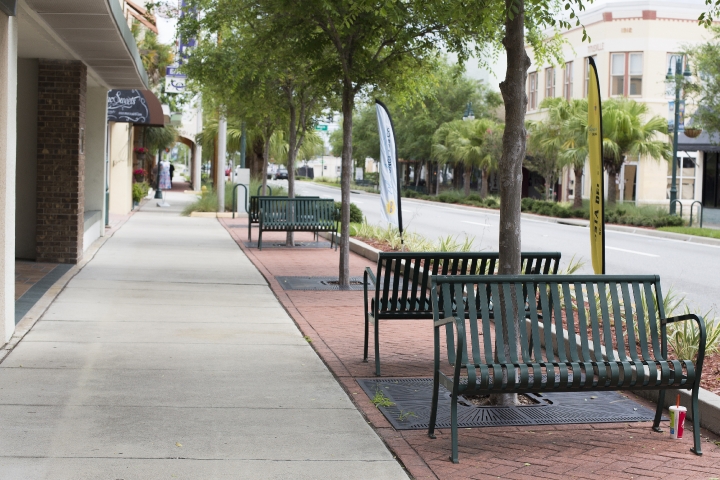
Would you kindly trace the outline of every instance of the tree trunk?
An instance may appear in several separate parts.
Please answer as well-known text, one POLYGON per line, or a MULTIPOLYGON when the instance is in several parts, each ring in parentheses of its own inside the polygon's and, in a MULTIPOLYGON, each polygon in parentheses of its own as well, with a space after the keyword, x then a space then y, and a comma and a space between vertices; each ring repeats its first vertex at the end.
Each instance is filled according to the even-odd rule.
POLYGON ((341 224, 340 247, 339 272, 339 286, 349 286, 350 275, 349 272, 349 234, 350 212, 350 188, 352 169, 352 136, 354 100, 354 93, 352 84, 346 80, 343 86, 342 99, 343 127, 343 143, 341 165, 341 224))
MULTIPOLYGON (((287 164, 288 178, 288 198, 294 198, 295 174, 294 169, 297 152, 297 129, 296 109, 290 101, 289 108, 289 117, 288 154, 287 164)), ((294 235, 292 231, 288 231, 286 237, 286 247, 294 247, 294 235)), ((291 210, 289 213, 294 216, 294 210, 291 210)))
POLYGON ((438 163, 437 167, 436 178, 435 192, 435 196, 439 195, 440 191, 441 179, 441 165, 438 163))
POLYGON ((487 168, 485 168, 481 170, 481 188, 480 195, 483 199, 487 198, 488 194, 489 184, 488 186, 489 174, 487 168))
POLYGON ((582 208, 582 185, 583 167, 579 168, 574 168, 575 177, 574 188, 574 197, 573 208, 580 209, 582 208))
POLYGON ((265 136, 265 140, 263 154, 262 180, 262 196, 267 195, 266 190, 267 192, 267 170, 269 162, 270 135, 269 134, 265 136))
POLYGON ((616 180, 619 172, 612 170, 608 170, 607 200, 608 205, 613 205, 616 203, 618 190, 617 187, 616 180))
POLYGON ((552 176, 547 176, 544 178, 545 184, 545 200, 548 201, 553 201, 553 180, 552 176))
POLYGON ((464 186, 463 184, 464 191, 464 195, 467 197, 470 193, 470 186, 472 174, 472 166, 469 165, 465 167, 464 178, 464 186))
POLYGON ((415 183, 416 191, 419 187, 420 179, 422 174, 423 164, 423 162, 417 162, 416 167, 415 174, 414 172, 415 178, 415 183))
MULTIPOLYGON (((526 149, 525 115, 527 104, 525 88, 530 60, 525 51, 524 26, 524 0, 505 0, 506 11, 510 12, 512 8, 517 8, 517 12, 512 19, 506 18, 506 34, 502 42, 506 49, 507 61, 506 78, 500 85, 506 112, 502 154, 498 167, 500 198, 499 247, 499 274, 514 275, 520 274, 521 264, 520 258, 521 248, 521 209, 522 165, 526 149)), ((513 318, 508 318, 504 315, 496 316, 495 321, 501 321, 505 340, 503 347, 509 354, 510 342, 520 343, 518 337, 510 339, 508 332, 508 322, 512 321, 516 323, 515 333, 519 334, 520 319, 515 305, 513 318)), ((518 403, 516 394, 505 394, 491 396, 492 402, 502 405, 514 405, 518 403)), ((506 371, 503 375, 515 375, 516 371, 506 371)), ((499 305, 504 305, 504 298, 499 298, 499 305)))

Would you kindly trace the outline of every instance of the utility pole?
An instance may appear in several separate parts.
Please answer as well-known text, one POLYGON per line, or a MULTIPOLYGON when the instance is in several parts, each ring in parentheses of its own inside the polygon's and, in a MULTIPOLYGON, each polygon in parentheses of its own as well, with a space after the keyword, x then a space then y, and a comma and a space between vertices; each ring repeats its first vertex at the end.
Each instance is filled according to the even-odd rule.
POLYGON ((226 145, 227 121, 224 115, 221 115, 218 124, 218 154, 216 182, 216 190, 218 201, 218 212, 225 212, 225 175, 226 145))

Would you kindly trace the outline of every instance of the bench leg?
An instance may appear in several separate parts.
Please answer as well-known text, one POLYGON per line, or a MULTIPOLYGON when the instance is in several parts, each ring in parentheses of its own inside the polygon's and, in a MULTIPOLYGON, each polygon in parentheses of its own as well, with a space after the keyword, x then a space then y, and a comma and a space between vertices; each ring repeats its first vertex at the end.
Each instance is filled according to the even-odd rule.
POLYGON ((691 448, 691 451, 700 457, 702 454, 701 448, 700 427, 700 411, 698 407, 699 379, 698 377, 692 390, 692 403, 693 427, 694 447, 691 448))
POLYGON ((373 320, 374 320, 374 330, 375 350, 375 354, 376 376, 381 376, 380 363, 379 335, 379 328, 378 330, 379 322, 376 316, 373 320))
POLYGON ((252 221, 251 223, 250 218, 248 218, 248 241, 251 241, 251 235, 252 221))
POLYGON ((665 390, 660 390, 658 396, 658 400, 656 409, 656 413, 652 429, 657 432, 664 432, 660 427, 660 423, 663 410, 664 406, 665 394, 665 390))
POLYGON ((258 237, 258 249, 261 250, 262 250, 262 230, 259 230, 258 237))
POLYGON ((428 433, 429 437, 434 439, 437 437, 434 433, 436 422, 437 416, 437 412, 439 396, 439 373, 436 369, 434 375, 433 388, 433 392, 431 408, 431 413, 429 422, 428 433))
MULTIPOLYGON (((369 320, 370 314, 368 310, 368 300, 367 295, 368 293, 366 289, 364 297, 365 313, 364 345, 364 351, 363 362, 367 363, 368 359, 369 330, 369 320)), ((366 283, 365 288, 367 288, 367 278, 365 281, 366 283)), ((367 274, 364 275, 367 277, 367 274)))
POLYGON ((454 394, 451 399, 451 431, 452 453, 449 459, 455 464, 459 463, 458 455, 458 428, 457 424, 458 420, 457 415, 457 396, 458 395, 454 394))

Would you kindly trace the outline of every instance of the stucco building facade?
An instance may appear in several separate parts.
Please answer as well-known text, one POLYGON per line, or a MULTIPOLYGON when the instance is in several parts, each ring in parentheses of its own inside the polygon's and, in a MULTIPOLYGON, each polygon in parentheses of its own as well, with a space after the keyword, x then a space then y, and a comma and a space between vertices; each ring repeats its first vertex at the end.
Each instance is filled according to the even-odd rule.
MULTIPOLYGON (((669 102, 674 99, 674 89, 668 89, 666 78, 670 59, 686 47, 711 39, 711 32, 698 25, 697 19, 706 7, 703 0, 691 0, 680 2, 648 0, 602 0, 591 5, 579 17, 591 40, 582 42, 582 28, 574 28, 562 34, 567 41, 563 48, 563 62, 559 65, 539 64, 534 60, 532 50, 528 48, 528 53, 533 62, 529 70, 527 86, 528 102, 527 120, 539 120, 544 114, 539 108, 540 102, 546 97, 587 98, 588 58, 593 57, 598 69, 601 98, 624 97, 631 98, 648 106, 649 116, 658 115, 668 119, 669 102)), ((626 159, 618 179, 618 200, 640 204, 668 205, 671 170, 671 164, 665 160, 643 157, 626 159)), ((703 151, 680 150, 678 162, 678 198, 689 204, 692 200, 702 200, 704 160, 703 151)), ((578 189, 574 184, 574 175, 570 169, 565 169, 560 177, 558 198, 565 201, 573 199, 578 189)), ((585 198, 589 190, 587 174, 579 191, 585 198)), ((695 106, 688 104, 688 112, 695 106)), ((681 135, 680 143, 687 139, 681 135)))

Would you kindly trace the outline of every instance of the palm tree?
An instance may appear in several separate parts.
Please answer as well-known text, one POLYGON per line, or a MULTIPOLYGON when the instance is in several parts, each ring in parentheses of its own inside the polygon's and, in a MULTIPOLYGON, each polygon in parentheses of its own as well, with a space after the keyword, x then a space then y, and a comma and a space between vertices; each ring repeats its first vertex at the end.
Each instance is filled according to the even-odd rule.
POLYGON ((465 166, 464 185, 464 194, 469 196, 471 175, 474 168, 480 169, 482 173, 481 188, 481 197, 487 196, 487 178, 490 170, 494 170, 497 166, 498 157, 493 155, 487 140, 497 127, 496 123, 488 119, 478 119, 478 120, 462 122, 467 126, 460 129, 452 136, 453 148, 459 161, 465 166))
POLYGON ((665 139, 657 139, 657 134, 667 134, 667 122, 662 116, 654 116, 645 123, 641 122, 649 110, 646 104, 627 99, 613 99, 606 101, 603 110, 603 164, 608 174, 608 204, 615 204, 617 197, 616 179, 620 171, 626 155, 641 156, 649 156, 656 159, 671 160, 672 152, 669 142, 665 139))
POLYGON ((561 167, 559 163, 559 155, 560 151, 556 146, 561 142, 560 135, 560 125, 551 122, 548 119, 540 121, 527 121, 528 142, 526 150, 527 154, 523 163, 527 168, 540 174, 545 179, 545 199, 548 201, 552 200, 552 188, 556 181, 561 167))
MULTIPOLYGON (((671 160, 671 147, 667 140, 657 138, 658 134, 667 134, 667 123, 665 119, 656 115, 644 124, 643 119, 648 113, 648 105, 629 99, 609 99, 603 105, 602 125, 603 133, 603 165, 608 174, 608 204, 615 204, 617 197, 616 179, 622 167, 626 155, 649 156, 655 159, 671 160)), ((575 189, 579 193, 582 171, 588 154, 587 137, 587 102, 583 100, 575 103, 571 110, 571 116, 565 124, 566 149, 561 155, 575 167, 575 189)), ((575 207, 581 207, 580 195, 575 194, 575 207)))
POLYGON ((482 171, 481 196, 487 196, 487 179, 488 173, 496 168, 498 158, 496 144, 498 125, 490 119, 479 119, 470 121, 455 120, 441 125, 434 135, 433 153, 438 160, 444 163, 451 162, 464 166, 464 195, 469 195, 472 172, 476 167, 482 171), (488 141, 492 138, 493 142, 488 141))
POLYGON ((453 148, 453 136, 458 128, 464 123, 462 120, 455 120, 453 121, 444 123, 440 125, 433 135, 431 151, 432 159, 437 162, 437 183, 435 195, 439 194, 440 175, 441 167, 446 164, 458 161, 456 156, 457 152, 453 148))

